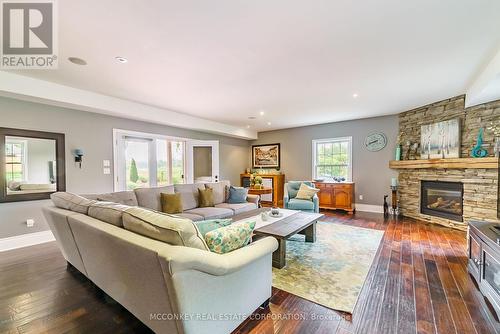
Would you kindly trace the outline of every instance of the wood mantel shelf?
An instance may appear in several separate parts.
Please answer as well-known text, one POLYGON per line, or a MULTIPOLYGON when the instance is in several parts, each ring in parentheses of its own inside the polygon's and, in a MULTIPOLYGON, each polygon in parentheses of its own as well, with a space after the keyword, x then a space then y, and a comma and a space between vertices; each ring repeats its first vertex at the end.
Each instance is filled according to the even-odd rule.
POLYGON ((392 169, 426 169, 430 168, 441 169, 498 169, 500 159, 495 157, 487 157, 483 158, 461 158, 439 159, 408 160, 398 161, 390 161, 388 166, 392 169))

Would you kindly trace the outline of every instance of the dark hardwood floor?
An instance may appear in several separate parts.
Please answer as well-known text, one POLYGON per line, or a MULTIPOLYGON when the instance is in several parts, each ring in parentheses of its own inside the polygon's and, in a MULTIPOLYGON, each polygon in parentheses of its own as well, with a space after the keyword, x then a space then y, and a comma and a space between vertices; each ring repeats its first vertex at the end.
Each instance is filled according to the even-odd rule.
MULTIPOLYGON (((326 221, 387 231, 352 316, 331 310, 280 290, 273 289, 270 308, 259 310, 236 330, 234 334, 309 333, 481 333, 500 333, 500 324, 494 317, 466 271, 466 233, 405 218, 399 221, 385 220, 378 214, 358 213, 352 216, 339 213, 327 213, 326 221)), ((125 309, 97 289, 81 274, 73 268, 66 269, 66 263, 54 242, 41 245, 0 253, 0 333, 149 333, 148 329, 125 309)))

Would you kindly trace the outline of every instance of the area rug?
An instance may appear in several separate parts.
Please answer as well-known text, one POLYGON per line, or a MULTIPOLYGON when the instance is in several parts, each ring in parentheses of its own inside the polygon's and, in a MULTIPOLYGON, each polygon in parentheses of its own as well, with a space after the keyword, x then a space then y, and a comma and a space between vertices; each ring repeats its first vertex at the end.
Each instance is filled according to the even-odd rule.
POLYGON ((378 249, 383 236, 383 231, 369 229, 333 223, 319 222, 317 226, 317 237, 315 243, 308 243, 304 241, 304 236, 298 235, 294 236, 287 241, 286 257, 287 263, 286 267, 279 269, 273 268, 273 286, 277 288, 335 310, 352 313, 378 249))

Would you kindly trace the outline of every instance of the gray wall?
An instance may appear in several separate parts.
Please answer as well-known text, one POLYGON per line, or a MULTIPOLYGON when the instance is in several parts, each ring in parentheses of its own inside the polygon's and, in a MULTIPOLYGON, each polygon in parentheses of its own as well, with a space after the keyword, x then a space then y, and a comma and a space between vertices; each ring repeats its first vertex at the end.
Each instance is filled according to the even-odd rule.
MULTIPOLYGON (((220 140, 220 173, 221 179, 228 179, 233 183, 239 184, 239 175, 247 167, 248 155, 248 141, 143 122, 136 121, 68 109, 4 98, 0 98, 0 127, 7 127, 64 133, 66 137, 66 154, 67 190, 76 193, 90 193, 109 192, 113 191, 113 175, 103 175, 102 160, 113 160, 112 129, 116 128, 203 140, 220 140), (78 168, 74 163, 72 151, 77 148, 82 148, 85 153, 82 170, 78 168)), ((48 229, 40 210, 42 206, 49 204, 49 200, 32 202, 4 203, 0 204, 0 238, 41 231, 48 229), (25 222, 29 218, 34 218, 36 223, 34 228, 27 228, 25 222)))
POLYGON ((262 144, 281 143, 281 170, 286 176, 286 180, 310 180, 312 176, 312 139, 318 139, 351 136, 353 137, 353 179, 355 183, 356 203, 375 205, 383 205, 383 195, 389 193, 390 179, 398 174, 388 168, 389 160, 393 160, 398 130, 398 115, 388 116, 302 127, 259 133, 259 139, 251 144, 262 144), (383 131, 388 137, 388 145, 382 150, 378 152, 369 152, 364 147, 364 140, 367 134, 383 131), (363 200, 359 200, 359 195, 363 195, 363 200))

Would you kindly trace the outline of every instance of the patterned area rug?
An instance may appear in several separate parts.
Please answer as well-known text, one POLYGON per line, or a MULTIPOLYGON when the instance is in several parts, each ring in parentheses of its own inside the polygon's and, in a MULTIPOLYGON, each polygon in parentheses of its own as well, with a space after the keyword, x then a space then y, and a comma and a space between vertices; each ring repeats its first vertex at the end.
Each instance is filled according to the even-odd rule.
POLYGON ((335 310, 352 313, 383 236, 383 231, 369 229, 333 223, 319 222, 317 226, 317 237, 315 243, 305 243, 303 235, 295 235, 287 241, 287 266, 282 269, 273 268, 273 286, 280 289, 335 310))

